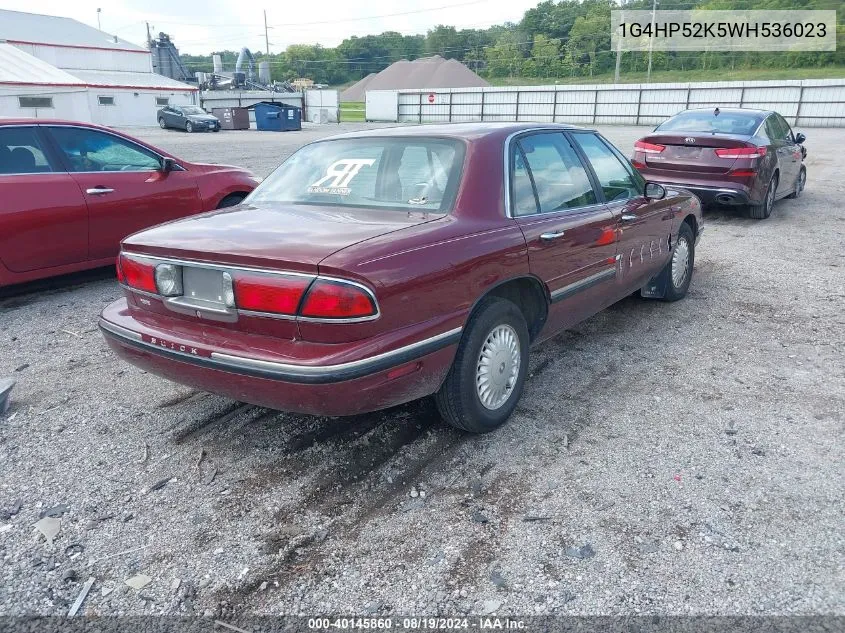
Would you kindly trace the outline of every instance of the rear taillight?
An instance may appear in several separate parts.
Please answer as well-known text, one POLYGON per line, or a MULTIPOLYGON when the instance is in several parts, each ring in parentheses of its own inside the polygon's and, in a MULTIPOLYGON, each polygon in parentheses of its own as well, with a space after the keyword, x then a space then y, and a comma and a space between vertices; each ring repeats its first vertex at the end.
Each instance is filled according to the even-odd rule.
POLYGON ((650 143, 640 140, 634 143, 635 151, 639 151, 648 154, 655 154, 660 153, 666 149, 664 145, 650 143))
POLYGON ((373 299, 369 293, 359 286, 342 282, 317 279, 308 292, 300 312, 301 316, 311 318, 338 319, 361 318, 373 316, 377 313, 376 307, 373 299))
POLYGON ((125 284, 125 278, 122 270, 121 263, 121 255, 119 254, 116 259, 115 265, 116 269, 117 279, 120 284, 125 284))
POLYGON ((233 273, 234 302, 239 309, 276 314, 295 316, 302 297, 311 282, 312 278, 307 277, 238 273, 233 273))
POLYGON ((715 153, 718 157, 728 159, 734 159, 747 158, 747 159, 764 157, 766 154, 766 147, 741 147, 737 148, 719 148, 715 150, 715 153))
POLYGON ((119 255, 118 270, 118 279, 126 285, 132 288, 152 293, 157 293, 155 274, 155 266, 151 264, 135 259, 124 254, 119 255))
POLYGON ((633 160, 632 159, 631 163, 634 168, 639 170, 640 169, 646 169, 647 165, 646 164, 639 161, 633 160))

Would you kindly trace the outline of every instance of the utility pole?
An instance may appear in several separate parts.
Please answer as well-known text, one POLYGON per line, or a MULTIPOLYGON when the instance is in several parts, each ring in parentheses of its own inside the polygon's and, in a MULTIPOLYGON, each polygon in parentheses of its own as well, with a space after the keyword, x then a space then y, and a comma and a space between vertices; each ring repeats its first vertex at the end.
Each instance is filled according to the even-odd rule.
POLYGON ((653 4, 651 26, 651 34, 649 40, 648 62, 647 79, 647 83, 650 83, 650 78, 652 67, 652 52, 654 36, 655 21, 656 15, 656 9, 658 4, 658 0, 653 0, 653 4))
POLYGON ((100 20, 101 8, 97 8, 96 11, 97 14, 98 30, 101 30, 101 24, 100 20))
POLYGON ((269 47, 268 27, 266 9, 263 11, 264 17, 264 27, 265 41, 266 53, 269 57, 270 52, 269 47))
POLYGON ((150 31, 150 27, 149 22, 145 22, 146 26, 147 44, 149 49, 152 49, 152 41, 150 31))

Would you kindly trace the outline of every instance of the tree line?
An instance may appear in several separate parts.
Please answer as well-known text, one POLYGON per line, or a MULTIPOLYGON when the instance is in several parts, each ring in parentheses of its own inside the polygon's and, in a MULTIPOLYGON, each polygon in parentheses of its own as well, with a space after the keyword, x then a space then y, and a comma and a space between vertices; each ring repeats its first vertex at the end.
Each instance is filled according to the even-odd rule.
MULTIPOLYGON (((509 77, 545 78, 588 77, 614 72, 617 53, 611 48, 610 11, 621 7, 612 0, 546 0, 526 12, 518 23, 507 23, 484 29, 457 29, 453 26, 439 25, 420 35, 406 35, 389 31, 376 35, 352 36, 333 48, 316 45, 290 45, 283 53, 254 53, 257 61, 269 61, 273 80, 290 80, 297 77, 307 77, 318 83, 341 85, 382 70, 395 61, 437 55, 462 62, 483 77, 494 79, 509 77)), ((828 52, 723 52, 703 51, 653 52, 652 70, 702 70, 774 68, 804 68, 845 64, 845 29, 839 27, 837 51, 828 52)), ((755 10, 778 9, 837 9, 837 20, 845 20, 845 0, 659 0, 660 10, 685 9, 755 10)), ((624 52, 620 60, 621 73, 645 72, 648 62, 647 52, 624 52)), ((182 55, 183 62, 193 71, 212 71, 211 56, 182 55)), ((653 0, 632 0, 624 4, 626 9, 651 10, 653 0)), ((225 50, 215 52, 222 55, 225 68, 232 69, 239 52, 225 50)))

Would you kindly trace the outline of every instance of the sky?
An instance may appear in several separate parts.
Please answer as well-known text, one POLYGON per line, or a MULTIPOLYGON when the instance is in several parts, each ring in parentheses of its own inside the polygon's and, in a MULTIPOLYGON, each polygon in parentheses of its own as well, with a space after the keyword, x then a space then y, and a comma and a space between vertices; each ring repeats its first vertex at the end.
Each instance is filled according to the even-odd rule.
POLYGON ((76 0, 72 2, 52 0, 0 0, 0 8, 5 9, 69 17, 96 27, 98 7, 102 30, 142 46, 146 38, 146 21, 155 35, 160 31, 167 32, 182 53, 207 54, 214 50, 238 50, 245 45, 253 51, 265 51, 263 11, 266 7, 271 53, 279 53, 291 44, 320 44, 332 48, 349 36, 376 34, 389 30, 407 34, 421 34, 440 23, 461 28, 484 28, 507 21, 518 22, 527 9, 537 5, 540 0, 368 0, 364 3, 345 0, 318 0, 311 2, 300 0, 240 0, 76 0), (311 12, 301 8, 309 6, 318 7, 311 12))

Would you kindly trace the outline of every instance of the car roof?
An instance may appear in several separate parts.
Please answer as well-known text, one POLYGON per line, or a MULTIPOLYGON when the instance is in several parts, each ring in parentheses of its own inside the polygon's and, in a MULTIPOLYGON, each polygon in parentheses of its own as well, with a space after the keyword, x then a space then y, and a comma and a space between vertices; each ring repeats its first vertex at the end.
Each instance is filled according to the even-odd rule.
POLYGON ((747 114, 759 116, 766 116, 773 113, 775 111, 749 108, 729 107, 712 106, 712 107, 691 108, 680 112, 673 116, 687 112, 699 112, 706 111, 713 112, 718 107, 720 113, 729 114, 747 114))
POLYGON ((451 138, 460 139, 476 139, 493 135, 501 136, 536 129, 594 131, 588 128, 571 125, 535 122, 471 122, 467 123, 429 124, 405 125, 361 130, 334 135, 324 140, 335 139, 385 137, 406 137, 410 136, 451 138))
POLYGON ((64 125, 84 127, 99 129, 107 131, 115 131, 110 128, 96 124, 87 122, 59 119, 36 118, 28 117, 4 118, 0 117, 0 126, 13 125, 19 126, 22 125, 64 125))

